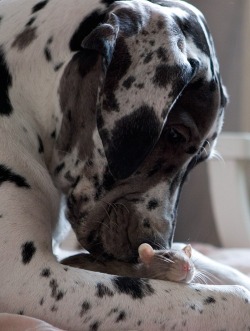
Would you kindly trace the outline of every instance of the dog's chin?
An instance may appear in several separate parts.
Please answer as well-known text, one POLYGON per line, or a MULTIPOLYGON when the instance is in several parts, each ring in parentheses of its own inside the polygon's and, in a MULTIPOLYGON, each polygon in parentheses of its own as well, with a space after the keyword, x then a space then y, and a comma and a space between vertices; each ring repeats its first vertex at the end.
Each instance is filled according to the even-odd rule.
POLYGON ((89 244, 89 252, 97 258, 101 260, 106 260, 113 259, 127 262, 131 262, 137 259, 138 254, 136 249, 132 249, 132 248, 129 242, 125 242, 124 240, 120 240, 111 234, 108 235, 104 234, 105 235, 101 235, 99 241, 94 245, 89 244))
POLYGON ((89 227, 85 224, 84 228, 77 232, 78 236, 78 240, 84 249, 85 249, 98 260, 103 261, 113 259, 129 262, 137 259, 137 249, 133 249, 126 235, 121 238, 121 233, 119 232, 107 231, 107 225, 103 224, 99 224, 96 228, 89 229, 89 227))
POLYGON ((138 257, 136 256, 136 252, 132 252, 131 250, 130 254, 123 254, 125 253, 121 251, 123 250, 109 251, 109 249, 108 247, 106 252, 106 250, 101 251, 97 251, 95 248, 92 252, 91 248, 89 251, 97 260, 101 261, 116 260, 124 262, 129 262, 134 263, 137 261, 138 257))

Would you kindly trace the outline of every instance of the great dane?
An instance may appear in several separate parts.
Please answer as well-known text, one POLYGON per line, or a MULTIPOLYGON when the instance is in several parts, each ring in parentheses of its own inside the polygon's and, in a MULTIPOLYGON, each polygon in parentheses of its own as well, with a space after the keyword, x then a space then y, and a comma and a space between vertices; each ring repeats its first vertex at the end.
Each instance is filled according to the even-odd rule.
MULTIPOLYGON (((241 286, 209 286, 197 284, 186 285, 161 281, 115 276, 67 267, 58 262, 52 251, 52 239, 57 230, 61 196, 65 197, 67 205, 66 215, 81 245, 93 255, 105 259, 113 258, 129 262, 136 258, 138 246, 145 241, 155 248, 171 247, 175 228, 177 206, 182 185, 189 171, 197 164, 212 155, 217 138, 221 130, 227 97, 220 75, 212 39, 203 16, 198 10, 183 1, 165 0, 132 0, 124 1, 97 0, 0 0, 0 223, 1 229, 0 312, 16 313, 36 317, 68 330, 151 330, 250 330, 250 292, 241 286)), ((234 283, 250 288, 245 278, 232 270, 235 279, 225 276, 225 284, 234 283)))

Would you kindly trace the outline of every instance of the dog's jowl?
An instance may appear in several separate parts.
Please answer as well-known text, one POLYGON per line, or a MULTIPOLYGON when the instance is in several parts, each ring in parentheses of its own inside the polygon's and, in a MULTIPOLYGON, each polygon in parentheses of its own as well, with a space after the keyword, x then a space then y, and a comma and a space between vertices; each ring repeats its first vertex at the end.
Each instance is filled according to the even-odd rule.
POLYGON ((203 16, 197 9, 182 1, 167 0, 157 1, 136 0, 120 1, 88 0, 1 0, 0 5, 0 259, 0 312, 22 314, 42 319, 66 330, 190 330, 209 330, 212 318, 215 322, 214 330, 248 330, 250 319, 244 319, 250 300, 250 294, 241 288, 219 288, 196 285, 187 286, 166 282, 115 276, 87 271, 61 265, 52 254, 52 237, 61 231, 57 229, 61 196, 66 198, 66 217, 71 224, 81 245, 95 256, 129 262, 137 258, 138 246, 146 241, 155 249, 172 246, 178 202, 182 185, 189 171, 197 164, 211 155, 222 126, 224 109, 227 98, 221 79, 212 39, 203 16), (236 302, 239 312, 235 318, 234 312, 236 302))

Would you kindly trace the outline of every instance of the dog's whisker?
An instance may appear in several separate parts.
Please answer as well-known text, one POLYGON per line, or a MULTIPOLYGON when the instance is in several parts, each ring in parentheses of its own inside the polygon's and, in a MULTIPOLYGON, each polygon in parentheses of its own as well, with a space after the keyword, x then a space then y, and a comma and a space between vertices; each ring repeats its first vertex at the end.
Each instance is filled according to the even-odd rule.
POLYGON ((126 210, 128 213, 129 215, 130 212, 126 205, 122 203, 117 203, 117 202, 113 204, 116 206, 122 206, 125 210, 126 208, 126 210))

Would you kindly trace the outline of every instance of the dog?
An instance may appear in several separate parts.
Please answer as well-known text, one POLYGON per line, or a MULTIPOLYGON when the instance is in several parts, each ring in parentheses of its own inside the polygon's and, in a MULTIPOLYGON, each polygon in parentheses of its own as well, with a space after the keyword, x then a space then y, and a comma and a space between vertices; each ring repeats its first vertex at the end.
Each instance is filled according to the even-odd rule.
MULTIPOLYGON (((1 0, 0 5, 0 181, 1 269, 0 311, 27 315, 42 319, 58 327, 69 330, 224 330, 250 330, 250 294, 246 288, 239 286, 209 286, 197 284, 186 285, 162 281, 113 276, 65 266, 59 263, 53 253, 52 238, 57 242, 58 218, 62 195, 66 200, 66 215, 81 245, 95 256, 105 259, 111 258, 129 262, 137 258, 137 247, 144 242, 149 243, 154 249, 172 246, 176 220, 177 207, 182 185, 189 171, 197 164, 212 156, 218 135, 221 130, 227 97, 220 75, 212 39, 203 16, 196 8, 182 1, 164 0, 132 0, 115 2, 111 0, 1 0)), ((250 288, 247 280, 232 271, 237 276, 232 282, 230 273, 222 277, 227 285, 233 283, 250 288)))

